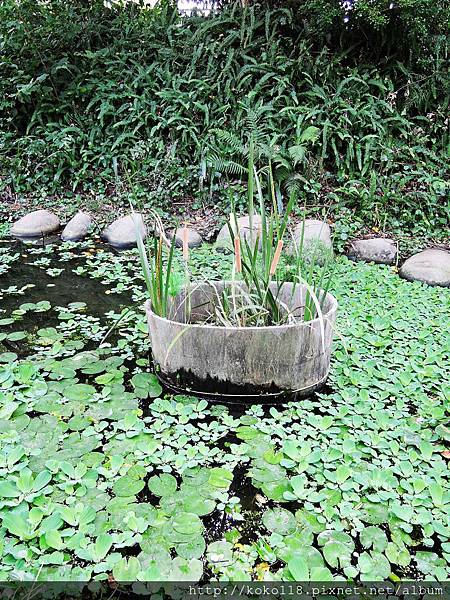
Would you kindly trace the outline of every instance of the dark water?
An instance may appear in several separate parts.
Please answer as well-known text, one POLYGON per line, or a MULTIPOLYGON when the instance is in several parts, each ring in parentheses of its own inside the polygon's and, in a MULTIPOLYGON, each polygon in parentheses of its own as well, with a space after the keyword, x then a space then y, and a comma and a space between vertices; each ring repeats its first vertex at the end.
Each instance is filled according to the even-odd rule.
MULTIPOLYGON (((0 240, 1 247, 7 247, 11 255, 20 254, 19 258, 10 264, 8 270, 0 276, 0 291, 3 296, 0 300, 0 318, 8 317, 24 303, 37 303, 44 300, 50 302, 51 310, 40 311, 29 310, 13 323, 2 327, 2 331, 6 333, 24 330, 33 335, 40 329, 51 327, 57 328, 62 322, 55 307, 67 307, 70 303, 83 302, 87 306, 80 312, 75 313, 97 318, 104 325, 110 324, 104 314, 113 311, 119 314, 124 307, 130 306, 131 300, 127 295, 107 294, 108 287, 99 280, 75 273, 74 269, 85 264, 82 255, 85 248, 73 249, 69 251, 75 255, 73 259, 63 260, 60 255, 60 245, 56 242, 51 246, 52 252, 39 254, 31 252, 33 248, 40 247, 36 244, 24 243, 17 240, 0 240), (30 284, 34 287, 27 287, 22 294, 4 292, 11 287, 22 288, 30 284), (47 273, 47 269, 63 269, 59 275, 52 276, 47 273), (42 258, 49 259, 50 263, 45 266, 34 264, 42 258)), ((15 342, 4 340, 3 344, 7 349, 23 357, 33 352, 26 339, 15 342)), ((86 340, 85 349, 89 349, 90 343, 86 340)))
MULTIPOLYGON (((26 289, 24 294, 4 294, 0 307, 8 312, 18 309, 21 304, 29 302, 36 303, 43 300, 49 301, 52 306, 65 306, 74 302, 83 302, 87 304, 86 312, 95 317, 103 317, 106 312, 113 311, 119 311, 130 302, 128 296, 115 294, 105 294, 108 288, 98 280, 74 273, 73 269, 83 264, 82 259, 66 260, 61 260, 55 244, 53 254, 33 254, 29 251, 30 245, 17 241, 2 241, 0 245, 9 247, 11 254, 20 253, 20 258, 12 263, 8 271, 0 276, 0 289, 4 290, 12 286, 19 288, 29 284, 35 285, 26 289), (45 267, 33 264, 42 257, 49 258, 51 263, 45 267), (45 272, 50 268, 63 269, 62 273, 54 277, 45 272)), ((39 322, 41 326, 53 326, 60 322, 52 311, 32 312, 25 314, 19 322, 23 328, 35 325, 39 322)), ((70 250, 75 254, 81 254, 82 250, 70 250)))

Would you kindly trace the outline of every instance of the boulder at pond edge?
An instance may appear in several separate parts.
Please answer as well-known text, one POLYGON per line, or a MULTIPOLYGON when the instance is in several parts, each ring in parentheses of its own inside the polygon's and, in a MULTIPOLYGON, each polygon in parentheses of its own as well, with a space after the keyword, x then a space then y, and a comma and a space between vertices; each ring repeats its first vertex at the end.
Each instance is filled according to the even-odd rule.
POLYGON ((300 252, 305 260, 313 259, 318 262, 322 262, 333 255, 333 247, 331 237, 331 230, 329 225, 324 221, 313 219, 306 219, 295 227, 292 237, 293 237, 292 244, 289 253, 294 254, 300 252))
POLYGON ((10 230, 11 235, 21 238, 36 238, 53 232, 59 229, 60 225, 59 219, 55 214, 48 210, 42 209, 29 213, 14 223, 10 230))
POLYGON ((78 241, 83 239, 87 234, 91 225, 92 221, 91 216, 87 213, 80 211, 74 215, 67 224, 61 234, 61 239, 64 241, 78 241))
MULTIPOLYGON (((194 248, 200 246, 202 243, 202 239, 199 233, 195 229, 191 228, 187 228, 188 234, 188 248, 194 248)), ((179 227, 174 233, 175 239, 175 243, 177 247, 183 247, 183 233, 184 227, 179 227)))
POLYGON ((351 244, 350 249, 348 253, 348 257, 353 260, 360 260, 368 262, 372 262, 382 264, 394 264, 397 256, 397 245, 395 241, 387 238, 372 238, 368 239, 354 240, 351 244))
MULTIPOLYGON (((228 248, 231 248, 232 243, 228 223, 226 223, 220 230, 216 240, 216 246, 228 248)), ((250 240, 250 220, 248 214, 237 218, 236 223, 242 239, 250 240)), ((258 234, 262 222, 261 217, 257 214, 253 214, 252 228, 255 238, 258 234)), ((231 223, 231 218, 229 222, 231 223)))
POLYGON ((400 276, 410 281, 420 281, 433 286, 437 286, 450 287, 450 252, 438 249, 427 249, 412 256, 405 261, 400 270, 400 276))
POLYGON ((117 219, 106 228, 105 229, 102 234, 102 238, 113 246, 119 249, 126 249, 135 246, 137 242, 137 229, 140 231, 142 238, 145 238, 147 233, 142 214, 138 213, 134 213, 134 215, 128 215, 117 219))

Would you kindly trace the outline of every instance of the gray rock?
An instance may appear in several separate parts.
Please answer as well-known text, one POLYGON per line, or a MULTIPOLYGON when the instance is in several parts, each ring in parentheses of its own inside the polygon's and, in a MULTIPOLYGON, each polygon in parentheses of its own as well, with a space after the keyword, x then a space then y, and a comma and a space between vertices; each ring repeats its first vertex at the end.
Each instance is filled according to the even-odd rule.
POLYGON ((83 239, 87 234, 91 225, 92 221, 91 216, 87 213, 80 211, 68 222, 61 234, 61 239, 64 241, 78 241, 83 239))
POLYGON ((348 255, 350 259, 383 264, 391 264, 395 263, 397 252, 397 244, 393 240, 386 238, 372 238, 366 239, 356 240, 352 242, 348 255))
POLYGON ((437 286, 450 287, 450 252, 438 249, 427 249, 412 256, 405 261, 400 270, 400 276, 410 281, 421 281, 433 286, 437 286))
POLYGON ((293 254, 299 252, 307 259, 313 257, 319 262, 333 255, 333 249, 331 237, 331 230, 329 225, 324 221, 313 219, 305 219, 305 221, 298 224, 295 228, 293 234, 293 243, 289 253, 293 254))
MULTIPOLYGON (((188 244, 189 248, 193 248, 197 247, 201 245, 203 240, 200 235, 196 230, 191 228, 187 228, 188 234, 188 244)), ((183 245, 183 227, 179 227, 174 233, 176 246, 181 248, 183 245)))
MULTIPOLYGON (((231 239, 228 224, 225 224, 220 230, 216 240, 216 245, 220 247, 231 247, 231 239)), ((243 239, 250 240, 250 229, 249 216, 245 215, 237 218, 237 226, 239 229, 240 234, 243 239)), ((258 214, 254 214, 253 217, 252 227, 255 237, 255 239, 262 222, 261 218, 258 214)))
POLYGON ((21 238, 36 238, 53 232, 60 228, 60 222, 58 217, 50 211, 42 209, 31 212, 15 222, 11 229, 11 235, 21 238))
POLYGON ((137 236, 136 225, 143 238, 145 238, 147 233, 142 214, 136 213, 133 215, 128 215, 117 219, 106 228, 102 233, 102 238, 113 246, 119 249, 123 249, 130 248, 136 245, 137 241, 137 236))

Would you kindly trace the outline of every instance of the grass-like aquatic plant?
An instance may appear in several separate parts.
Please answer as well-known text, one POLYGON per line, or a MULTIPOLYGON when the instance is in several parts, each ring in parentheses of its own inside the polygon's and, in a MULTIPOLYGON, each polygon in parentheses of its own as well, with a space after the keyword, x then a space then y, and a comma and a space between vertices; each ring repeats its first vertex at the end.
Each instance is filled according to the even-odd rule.
POLYGON ((161 317, 167 317, 169 308, 169 299, 174 293, 173 278, 174 274, 173 267, 174 252, 176 244, 176 240, 175 235, 169 243, 164 231, 162 221, 157 213, 152 212, 154 223, 154 227, 156 235, 151 237, 149 242, 146 244, 134 210, 132 208, 132 212, 137 236, 137 245, 143 274, 153 311, 161 317), (169 251, 167 260, 164 264, 164 246, 169 244, 169 251))
POLYGON ((320 240, 308 244, 308 249, 304 244, 304 215, 300 241, 294 247, 290 268, 286 268, 283 252, 287 244, 287 229, 291 215, 297 199, 295 193, 291 193, 284 212, 280 212, 270 162, 266 169, 258 172, 254 164, 253 146, 250 141, 248 155, 248 169, 247 206, 249 221, 249 230, 246 236, 238 226, 237 216, 233 200, 229 226, 230 234, 234 251, 234 261, 231 281, 220 294, 216 294, 217 301, 212 318, 222 325, 231 326, 265 326, 296 322, 300 319, 307 321, 322 316, 322 308, 331 279, 331 252, 324 257, 320 240), (294 295, 297 284, 304 285, 306 290, 304 306, 290 308, 278 298, 280 291, 286 282, 293 282, 292 293, 294 295), (266 176, 270 199, 270 210, 267 211, 261 177, 266 176), (255 211, 255 203, 258 207, 259 215, 255 211))
MULTIPOLYGON (((280 211, 270 162, 266 168, 258 171, 255 166, 253 146, 250 142, 248 154, 248 166, 247 207, 249 219, 248 235, 239 228, 234 200, 230 197, 231 213, 228 225, 234 254, 231 279, 219 292, 213 281, 207 281, 213 292, 208 315, 205 320, 208 324, 230 327, 271 326, 322 318, 322 309, 331 278, 331 253, 324 258, 319 239, 304 248, 304 216, 301 238, 294 246, 293 256, 288 258, 286 254, 288 224, 297 199, 295 193, 291 193, 284 211, 280 211), (292 282, 292 296, 298 285, 305 286, 304 305, 291 307, 280 299, 280 291, 287 282, 292 282), (270 207, 268 211, 263 190, 262 177, 266 177, 270 200, 270 207)), ((155 235, 147 245, 136 222, 137 242, 143 272, 153 311, 160 316, 170 318, 171 299, 178 292, 174 282, 177 278, 174 257, 176 243, 174 235, 170 242, 165 234, 161 220, 157 214, 153 213, 155 235), (168 253, 164 251, 164 245, 169 247, 168 253)), ((185 288, 183 303, 186 322, 189 322, 191 293, 196 286, 190 285, 189 262, 189 252, 186 238, 183 243, 184 282, 181 287, 185 288)))

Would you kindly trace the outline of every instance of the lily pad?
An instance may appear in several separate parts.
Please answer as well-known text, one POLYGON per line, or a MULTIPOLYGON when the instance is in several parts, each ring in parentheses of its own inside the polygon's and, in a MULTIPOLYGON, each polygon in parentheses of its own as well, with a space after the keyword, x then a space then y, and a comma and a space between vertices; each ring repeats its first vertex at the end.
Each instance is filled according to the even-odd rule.
POLYGON ((133 496, 139 493, 143 489, 145 485, 144 481, 137 479, 138 480, 126 475, 119 478, 113 486, 113 490, 116 495, 122 497, 133 496))
POLYGON ((175 478, 171 474, 163 473, 159 476, 154 476, 149 479, 148 483, 148 487, 151 492, 157 496, 161 497, 165 496, 169 496, 173 495, 177 488, 177 482, 175 478))
POLYGON ((286 535, 294 532, 297 525, 295 517, 290 511, 279 508, 266 511, 263 516, 262 522, 268 530, 281 535, 286 535))
POLYGON ((228 470, 224 468, 216 467, 210 470, 209 481, 210 484, 215 487, 220 488, 228 489, 230 485, 233 478, 233 474, 228 470))
POLYGON ((179 533, 188 535, 197 534, 202 531, 203 525, 200 519, 196 514, 192 513, 182 512, 175 516, 172 521, 172 525, 174 530, 179 533))

